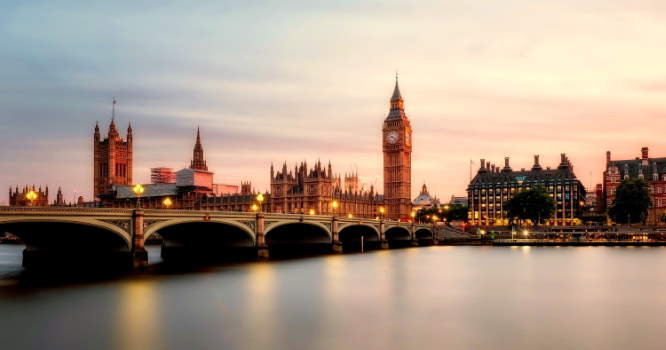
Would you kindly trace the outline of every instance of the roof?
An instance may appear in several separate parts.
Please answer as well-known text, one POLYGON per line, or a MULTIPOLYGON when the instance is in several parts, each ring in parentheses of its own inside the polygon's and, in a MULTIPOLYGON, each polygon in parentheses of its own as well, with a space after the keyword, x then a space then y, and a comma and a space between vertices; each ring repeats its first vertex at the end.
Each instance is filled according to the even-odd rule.
POLYGON ((638 158, 637 159, 627 160, 621 160, 611 161, 609 165, 617 166, 621 176, 629 175, 630 178, 638 178, 639 174, 640 174, 639 169, 643 172, 641 173, 646 176, 655 173, 656 168, 656 173, 661 174, 666 173, 666 158, 647 158, 647 166, 642 166, 642 159, 638 158))
POLYGON ((399 87, 398 80, 396 76, 396 80, 394 90, 391 99, 393 101, 397 100, 401 100, 403 99, 400 92, 399 87))
MULTIPOLYGON (((150 197, 154 197, 173 196, 177 195, 177 187, 175 183, 168 183, 166 184, 149 184, 143 185, 144 189, 144 192, 141 197, 143 198, 150 197)), ((114 188, 116 192, 116 198, 120 199, 125 198, 137 198, 136 194, 132 190, 133 186, 116 185, 114 188)))
POLYGON ((435 203, 438 203, 439 201, 433 198, 432 198, 429 194, 425 193, 420 195, 414 199, 413 204, 414 205, 418 206, 431 205, 435 203))
POLYGON ((575 174, 568 168, 563 169, 545 170, 510 171, 500 172, 486 171, 488 172, 481 171, 473 178, 469 185, 470 188, 475 187, 486 187, 483 185, 492 185, 500 183, 518 183, 535 181, 539 182, 544 181, 577 180, 575 174))

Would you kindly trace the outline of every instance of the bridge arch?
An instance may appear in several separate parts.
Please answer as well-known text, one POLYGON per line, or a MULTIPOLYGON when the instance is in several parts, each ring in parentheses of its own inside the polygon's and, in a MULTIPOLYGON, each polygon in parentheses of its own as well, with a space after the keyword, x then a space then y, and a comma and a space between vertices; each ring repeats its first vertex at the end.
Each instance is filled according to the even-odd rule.
MULTIPOLYGON (((50 218, 42 217, 44 218, 6 218, 0 219, 0 228, 17 236, 23 240, 31 240, 38 237, 27 237, 35 235, 36 230, 43 232, 39 235, 49 235, 48 231, 54 231, 53 227, 49 228, 48 225, 55 225, 58 230, 63 230, 68 228, 72 228, 81 230, 85 229, 90 233, 96 230, 110 233, 119 238, 125 243, 128 249, 131 245, 131 236, 129 232, 122 228, 111 223, 91 218, 85 218, 69 219, 56 217, 50 218)), ((131 223, 127 220, 127 228, 131 223)), ((91 238, 96 235, 90 234, 91 238)))
POLYGON ((408 228, 401 226, 395 225, 397 226, 392 226, 386 229, 384 233, 385 238, 388 243, 389 247, 402 247, 411 245, 412 239, 411 233, 408 228))
POLYGON ((204 220, 197 218, 182 218, 162 221, 151 225, 144 235, 144 239, 158 232, 162 238, 162 244, 161 257, 166 261, 179 261, 193 263, 206 263, 239 258, 256 254, 256 239, 253 231, 246 226, 232 220, 216 219, 204 220))
POLYGON ((330 252, 332 248, 332 236, 330 228, 318 222, 299 221, 295 222, 284 221, 274 224, 267 228, 265 232, 265 237, 266 245, 274 256, 297 254, 306 254, 330 252))
POLYGON ((252 240, 252 244, 255 245, 256 243, 256 239, 255 232, 247 226, 243 224, 233 220, 223 219, 217 219, 203 220, 199 218, 194 219, 183 218, 179 219, 174 219, 161 221, 153 224, 148 227, 144 234, 144 242, 152 235, 166 228, 176 225, 184 224, 205 223, 215 223, 223 225, 227 225, 241 230, 248 234, 248 235, 252 240))
POLYGON ((415 238, 418 239, 432 239, 434 238, 433 233, 430 229, 426 228, 420 228, 415 231, 415 238))
POLYGON ((129 220, 115 224, 108 222, 86 217, 68 219, 56 217, 41 217, 39 218, 1 218, 0 223, 0 229, 13 234, 22 239, 26 246, 23 253, 23 266, 27 268, 65 268, 77 270, 107 268, 129 268, 131 264, 131 238, 128 232, 118 225, 130 226, 129 220))
POLYGON ((358 223, 360 224, 349 224, 339 229, 338 235, 339 239, 342 244, 343 250, 348 251, 355 251, 361 249, 361 240, 363 240, 363 249, 375 249, 380 247, 380 231, 375 226, 366 224, 358 223))

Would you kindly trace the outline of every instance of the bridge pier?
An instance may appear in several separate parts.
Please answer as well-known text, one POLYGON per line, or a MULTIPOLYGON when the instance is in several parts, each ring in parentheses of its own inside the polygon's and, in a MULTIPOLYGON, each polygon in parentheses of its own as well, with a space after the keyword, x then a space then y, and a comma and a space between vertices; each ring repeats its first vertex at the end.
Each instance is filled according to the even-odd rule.
POLYGON ((265 236, 265 214, 260 212, 256 214, 255 225, 255 232, 257 252, 257 257, 260 259, 269 259, 269 251, 265 236))
POLYGON ((132 218, 131 222, 132 228, 132 245, 131 249, 132 263, 133 268, 137 269, 146 267, 148 264, 148 255, 144 245, 144 218, 145 214, 142 209, 135 209, 132 213, 132 218))
POLYGON ((332 252, 335 253, 342 253, 343 251, 343 245, 339 238, 338 219, 334 216, 332 219, 331 225, 332 241, 332 252))

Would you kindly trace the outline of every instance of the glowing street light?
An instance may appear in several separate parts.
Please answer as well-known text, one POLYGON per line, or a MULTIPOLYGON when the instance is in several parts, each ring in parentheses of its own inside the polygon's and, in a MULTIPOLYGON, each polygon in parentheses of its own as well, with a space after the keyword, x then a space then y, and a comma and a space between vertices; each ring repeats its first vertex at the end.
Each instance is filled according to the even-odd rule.
POLYGON ((256 212, 258 209, 258 205, 255 203, 254 202, 251 206, 251 210, 254 212, 256 212))
POLYGON ((164 199, 162 203, 165 208, 169 209, 173 204, 173 202, 170 197, 168 197, 164 199))
POLYGON ((309 215, 315 215, 315 213, 316 213, 314 209, 309 209, 309 215))
POLYGON ((37 199, 38 195, 37 194, 34 190, 30 190, 25 196, 30 202, 31 207, 33 204, 34 206, 34 200, 37 199))
POLYGON ((137 207, 140 208, 140 202, 141 196, 144 192, 145 191, 144 187, 140 184, 136 184, 132 189, 133 193, 138 197, 137 202, 137 207))
POLYGON ((522 232, 525 237, 529 236, 529 231, 526 229, 522 231, 522 232))
POLYGON ((259 193, 256 197, 256 199, 259 204, 259 209, 260 211, 263 207, 262 204, 265 198, 264 197, 262 193, 259 193))
POLYGON ((353 216, 352 213, 348 213, 347 217, 350 219, 354 217, 353 216))

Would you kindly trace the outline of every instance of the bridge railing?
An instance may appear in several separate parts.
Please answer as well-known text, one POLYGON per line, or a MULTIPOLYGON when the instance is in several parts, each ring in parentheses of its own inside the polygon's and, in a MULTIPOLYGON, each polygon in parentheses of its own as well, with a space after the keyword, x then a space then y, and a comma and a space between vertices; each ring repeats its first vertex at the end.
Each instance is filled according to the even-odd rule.
POLYGON ((68 214, 75 213, 106 214, 117 214, 130 215, 133 209, 119 208, 98 208, 76 207, 60 207, 54 206, 44 207, 34 206, 36 207, 8 206, 0 206, 0 213, 49 213, 47 214, 60 213, 68 214))

